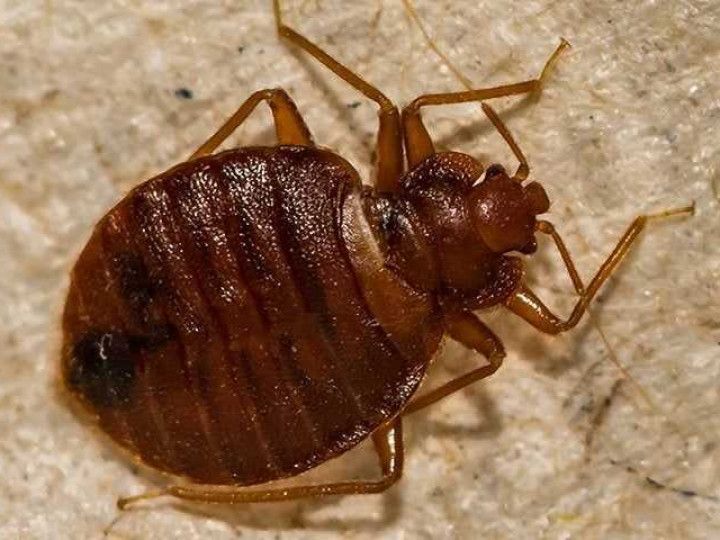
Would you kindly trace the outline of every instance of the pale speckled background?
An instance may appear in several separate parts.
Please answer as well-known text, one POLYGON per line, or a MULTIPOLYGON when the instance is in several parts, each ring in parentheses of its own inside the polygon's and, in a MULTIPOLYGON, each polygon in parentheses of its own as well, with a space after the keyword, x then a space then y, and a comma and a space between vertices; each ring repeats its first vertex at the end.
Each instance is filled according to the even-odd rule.
MULTIPOLYGON (((584 276, 589 278, 635 213, 697 202, 697 217, 654 226, 598 301, 592 321, 562 338, 545 338, 501 311, 486 318, 507 341, 509 360, 495 377, 406 422, 407 464, 404 480, 387 495, 229 509, 178 505, 168 501, 123 515, 109 531, 110 538, 720 538, 720 224, 720 5, 717 0, 615 1, 418 0, 418 10, 440 47, 479 86, 533 77, 561 35, 573 42, 538 104, 508 99, 497 104, 532 162, 534 178, 545 184, 554 202, 552 217, 566 238, 584 276), (613 358, 625 366, 629 379, 611 362, 613 358)), ((56 365, 57 325, 68 269, 95 222, 130 186, 182 159, 255 89, 282 84, 296 99, 318 141, 339 151, 369 177, 375 120, 374 107, 302 55, 276 41, 268 1, 182 0, 92 2, 88 0, 0 0, 0 501, 0 538, 98 538, 116 517, 115 498, 150 486, 65 409, 51 387, 56 365), (175 95, 178 88, 190 89, 192 100, 175 95)), ((459 88, 459 84, 428 48, 398 0, 351 1, 287 1, 287 18, 402 103, 425 91, 459 88)), ((473 105, 435 110, 427 115, 439 144, 512 165, 511 156, 473 105)), ((560 309, 568 307, 572 290, 548 242, 533 265, 538 290, 560 309)), ((438 379, 468 368, 475 358, 449 343, 433 372, 438 379)), ((367 448, 338 461, 324 477, 373 471, 367 448)), ((268 116, 258 113, 235 140, 262 142, 272 140, 268 116)))

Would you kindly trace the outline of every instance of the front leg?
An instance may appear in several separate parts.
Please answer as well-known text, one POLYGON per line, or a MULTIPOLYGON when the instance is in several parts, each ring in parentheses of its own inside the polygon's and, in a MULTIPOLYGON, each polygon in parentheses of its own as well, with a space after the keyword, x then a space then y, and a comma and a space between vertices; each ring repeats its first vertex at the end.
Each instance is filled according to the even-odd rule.
POLYGON ((477 368, 434 389, 415 399, 405 408, 403 415, 409 414, 426 407, 449 395, 454 393, 477 381, 492 375, 501 365, 505 355, 503 344, 495 334, 471 312, 464 311, 456 313, 445 314, 445 329, 449 336, 463 345, 480 353, 488 360, 489 364, 477 368))
POLYGON ((476 89, 465 91, 437 94, 429 94, 418 97, 404 109, 402 114, 403 130, 408 166, 410 170, 435 152, 434 144, 423 122, 421 111, 422 107, 462 103, 474 101, 481 102, 483 110, 488 118, 509 146, 520 162, 520 166, 515 176, 520 181, 526 179, 529 173, 529 166, 524 155, 504 123, 491 107, 482 102, 489 99, 538 92, 542 89, 544 81, 554 65, 562 51, 569 47, 569 43, 563 39, 560 44, 548 59, 541 73, 537 78, 517 83, 488 88, 476 89))
POLYGON ((505 303, 506 307, 544 333, 555 334, 566 331, 576 326, 588 308, 590 303, 602 285, 615 271, 627 254, 649 221, 676 216, 691 215, 694 211, 694 205, 691 206, 637 217, 621 238, 612 252, 602 264, 587 288, 584 287, 566 247, 550 222, 538 221, 537 230, 551 236, 559 250, 579 297, 571 315, 566 319, 558 318, 524 283, 505 303))

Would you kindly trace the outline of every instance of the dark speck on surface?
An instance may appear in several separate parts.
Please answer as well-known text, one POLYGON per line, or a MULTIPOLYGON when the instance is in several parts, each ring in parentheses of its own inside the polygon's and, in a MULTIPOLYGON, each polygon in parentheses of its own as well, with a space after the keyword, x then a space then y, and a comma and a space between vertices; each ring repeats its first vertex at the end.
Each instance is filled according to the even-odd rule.
POLYGON ((174 94, 177 98, 189 100, 193 98, 193 93, 190 89, 183 87, 182 87, 175 90, 174 94))
POLYGON ((346 106, 349 108, 354 109, 358 108, 361 104, 361 102, 359 101, 355 101, 350 103, 346 106))
POLYGON ((245 46, 238 46, 237 49, 238 53, 242 54, 244 52, 245 48, 245 46))
POLYGON ((663 489, 666 487, 665 486, 648 476, 647 475, 645 479, 648 484, 654 488, 659 489, 663 489))

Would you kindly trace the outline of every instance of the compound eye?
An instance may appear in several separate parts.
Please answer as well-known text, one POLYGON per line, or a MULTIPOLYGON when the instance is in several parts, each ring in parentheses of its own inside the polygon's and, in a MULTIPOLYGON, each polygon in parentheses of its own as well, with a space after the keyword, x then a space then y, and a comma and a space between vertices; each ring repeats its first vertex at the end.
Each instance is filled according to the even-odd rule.
POLYGON ((531 209, 535 215, 543 214, 549 210, 550 202, 548 197, 543 187, 537 182, 532 182, 525 187, 525 192, 530 204, 531 209))
POLYGON ((485 175, 486 180, 498 175, 507 174, 503 166, 499 164, 491 164, 487 169, 485 175))
POLYGON ((524 246, 518 250, 521 253, 528 255, 534 254, 537 250, 537 242, 536 240, 533 236, 532 239, 524 246))

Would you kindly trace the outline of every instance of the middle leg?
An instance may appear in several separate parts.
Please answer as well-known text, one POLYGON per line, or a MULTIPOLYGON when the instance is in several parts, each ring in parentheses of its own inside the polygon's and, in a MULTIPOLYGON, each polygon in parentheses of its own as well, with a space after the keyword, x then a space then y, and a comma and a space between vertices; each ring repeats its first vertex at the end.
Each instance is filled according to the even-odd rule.
POLYGON ((388 97, 340 62, 336 60, 314 43, 285 24, 282 19, 280 0, 273 0, 273 4, 277 29, 279 35, 304 50, 342 79, 374 102, 379 106, 379 128, 377 142, 377 159, 376 188, 382 192, 392 192, 397 189, 403 172, 403 156, 402 137, 399 112, 397 108, 388 97))
POLYGON ((467 347, 480 353, 488 360, 489 364, 477 368, 438 387, 411 401, 403 411, 403 415, 410 414, 437 402, 447 396, 456 392, 477 381, 492 375, 500 367, 505 356, 505 351, 502 343, 498 337, 483 323, 473 314, 469 312, 461 312, 446 315, 445 327, 450 337, 467 347))

